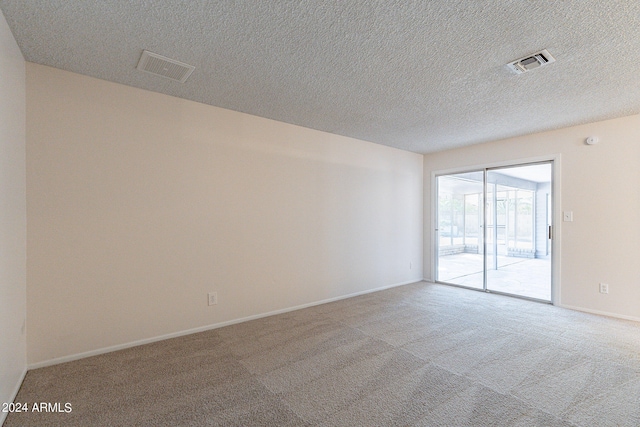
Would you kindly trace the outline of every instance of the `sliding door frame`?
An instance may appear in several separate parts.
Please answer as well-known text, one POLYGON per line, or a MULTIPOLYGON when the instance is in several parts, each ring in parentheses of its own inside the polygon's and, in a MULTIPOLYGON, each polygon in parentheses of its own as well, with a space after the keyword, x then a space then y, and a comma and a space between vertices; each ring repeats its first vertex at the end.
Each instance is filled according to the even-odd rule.
MULTIPOLYGON (((514 297, 559 305, 561 304, 561 220, 561 153, 547 156, 515 159, 500 162, 440 170, 431 172, 431 195, 430 199, 431 211, 430 232, 431 240, 430 245, 431 251, 430 264, 431 270, 427 280, 434 282, 479 291, 500 294, 502 292, 475 288, 436 281, 438 266, 438 191, 437 178, 440 176, 476 172, 483 172, 483 183, 484 190, 483 199, 486 197, 487 188, 486 177, 488 170, 509 167, 525 166, 538 163, 551 163, 551 211, 552 222, 551 231, 552 235, 551 242, 551 298, 550 302, 524 296, 505 294, 514 297)), ((483 224, 482 231, 484 236, 483 240, 484 250, 484 261, 483 282, 486 289, 487 277, 486 234, 487 227, 483 224)), ((483 221, 486 222, 485 216, 487 212, 483 212, 483 221)), ((483 200, 483 210, 486 210, 486 204, 483 200)))

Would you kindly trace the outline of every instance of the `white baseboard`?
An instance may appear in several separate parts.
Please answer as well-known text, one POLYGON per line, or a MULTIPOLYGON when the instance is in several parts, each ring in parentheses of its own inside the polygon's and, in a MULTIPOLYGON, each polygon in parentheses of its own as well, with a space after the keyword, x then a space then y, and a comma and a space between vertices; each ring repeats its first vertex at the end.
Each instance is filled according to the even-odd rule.
POLYGON ((610 317, 638 322, 640 322, 640 318, 638 317, 630 316, 614 313, 604 311, 588 309, 586 308, 574 306, 563 304, 559 304, 555 306, 573 310, 593 314, 610 317))
POLYGON ((389 285, 322 300, 277 310, 204 326, 176 332, 108 347, 56 358, 34 363, 28 366, 29 370, 45 367, 90 357, 124 349, 178 337, 206 331, 244 322, 293 311, 340 300, 405 285, 422 281, 419 277, 416 279, 404 282, 389 285))
MULTIPOLYGON (((581 307, 568 305, 564 304, 557 304, 553 303, 554 306, 571 310, 583 312, 598 315, 627 320, 638 322, 640 322, 640 317, 629 316, 610 312, 589 309, 581 307)), ((436 284, 429 279, 425 278, 422 280, 428 283, 436 284)))
MULTIPOLYGON (((22 372, 19 379, 14 387, 14 389, 11 395, 9 402, 14 402, 26 375, 28 369, 29 368, 25 367, 22 372)), ((8 415, 8 412, 4 412, 0 411, 0 426, 2 426, 8 415)))

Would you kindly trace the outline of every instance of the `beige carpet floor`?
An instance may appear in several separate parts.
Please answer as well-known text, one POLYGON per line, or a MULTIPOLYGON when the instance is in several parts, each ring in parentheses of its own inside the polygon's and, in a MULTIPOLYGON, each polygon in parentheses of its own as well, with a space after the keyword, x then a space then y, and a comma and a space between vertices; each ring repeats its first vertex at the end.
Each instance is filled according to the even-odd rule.
POLYGON ((4 426, 475 426, 640 426, 640 324, 581 313, 538 303, 422 282, 223 328, 30 371, 15 402, 70 402, 71 413, 26 412, 9 414, 4 426))

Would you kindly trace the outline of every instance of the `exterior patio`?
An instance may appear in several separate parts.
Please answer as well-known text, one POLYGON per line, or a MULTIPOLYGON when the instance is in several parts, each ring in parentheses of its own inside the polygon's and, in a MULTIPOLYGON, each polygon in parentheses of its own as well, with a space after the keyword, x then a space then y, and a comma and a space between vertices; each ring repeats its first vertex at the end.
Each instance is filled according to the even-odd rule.
MULTIPOLYGON (((522 258, 497 255, 498 269, 487 269, 487 287, 489 291, 494 291, 517 295, 551 302, 551 263, 549 257, 541 258, 522 258)), ((438 257, 438 281, 478 289, 483 289, 483 258, 482 254, 461 253, 438 257)))

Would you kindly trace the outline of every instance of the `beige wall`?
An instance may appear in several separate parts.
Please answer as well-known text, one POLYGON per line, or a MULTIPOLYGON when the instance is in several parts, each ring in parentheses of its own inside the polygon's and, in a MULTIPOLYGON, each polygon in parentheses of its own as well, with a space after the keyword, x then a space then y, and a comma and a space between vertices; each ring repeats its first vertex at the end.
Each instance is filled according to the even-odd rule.
MULTIPOLYGON (((3 16, 0 11, 0 255, 0 403, 12 401, 26 368, 26 340, 24 327, 26 315, 26 241, 25 172, 25 62, 3 16)), ((6 415, 0 412, 0 425, 6 415)))
POLYGON ((32 364, 337 297, 422 279, 422 155, 411 153, 153 93, 29 63, 27 67, 27 184, 29 308, 28 361, 32 364), (207 307, 207 291, 218 291, 219 305, 207 307))
POLYGON ((425 225, 424 252, 425 278, 432 278, 433 229, 431 204, 432 196, 432 172, 486 165, 531 158, 551 157, 559 153, 560 177, 559 185, 561 201, 558 211, 573 211, 574 222, 556 222, 560 239, 560 305, 591 311, 632 318, 640 320, 640 194, 638 187, 640 180, 640 116, 635 115, 623 118, 595 123, 428 155, 424 156, 425 225), (589 146, 583 142, 590 134, 600 137, 600 144, 589 146), (609 283, 609 295, 599 294, 598 287, 599 282, 609 283))
POLYGON ((525 160, 558 157, 561 209, 574 211, 574 223, 558 223, 561 261, 558 276, 561 305, 640 320, 640 256, 640 193, 635 188, 640 179, 640 115, 427 155, 419 155, 97 80, 33 64, 27 64, 27 214, 29 222, 28 361, 33 365, 183 331, 195 329, 414 280, 432 277, 431 172, 525 160), (211 308, 205 304, 208 291, 218 291, 219 304, 211 308), (600 136, 600 144, 586 147, 583 140, 590 135, 600 136), (610 295, 598 294, 598 282, 610 283, 610 295))

